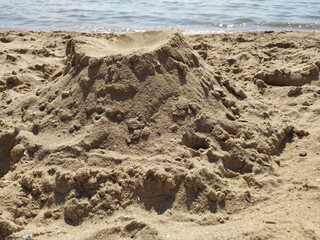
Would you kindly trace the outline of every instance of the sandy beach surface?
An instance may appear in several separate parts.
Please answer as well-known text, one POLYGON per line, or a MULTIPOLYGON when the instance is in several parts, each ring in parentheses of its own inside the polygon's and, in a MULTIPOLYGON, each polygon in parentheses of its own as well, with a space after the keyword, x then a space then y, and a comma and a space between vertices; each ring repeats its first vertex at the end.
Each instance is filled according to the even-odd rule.
POLYGON ((227 239, 320 239, 320 84, 319 80, 320 58, 320 33, 268 32, 201 35, 183 35, 178 29, 120 35, 65 32, 36 32, 0 31, 0 239, 57 239, 72 240, 134 239, 145 240, 170 239, 174 240, 227 239))

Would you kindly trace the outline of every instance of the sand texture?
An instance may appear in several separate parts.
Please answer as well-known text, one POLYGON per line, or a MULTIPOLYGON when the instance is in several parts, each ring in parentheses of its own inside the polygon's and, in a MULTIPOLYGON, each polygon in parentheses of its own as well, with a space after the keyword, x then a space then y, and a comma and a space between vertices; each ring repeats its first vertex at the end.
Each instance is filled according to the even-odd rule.
POLYGON ((271 32, 187 36, 176 30, 121 35, 57 32, 33 32, 1 31, 0 37, 0 239, 46 239, 83 240, 126 239, 153 240, 170 239, 174 240, 225 239, 320 239, 320 84, 319 80, 320 58, 320 35, 315 33, 271 32))

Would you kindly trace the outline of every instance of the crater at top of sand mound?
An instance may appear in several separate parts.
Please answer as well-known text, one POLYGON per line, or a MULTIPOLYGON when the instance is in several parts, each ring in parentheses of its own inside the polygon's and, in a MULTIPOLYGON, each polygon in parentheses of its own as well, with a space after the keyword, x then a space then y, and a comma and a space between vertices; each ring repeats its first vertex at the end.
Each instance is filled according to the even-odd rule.
POLYGON ((120 35, 107 39, 101 39, 90 37, 80 37, 75 39, 75 51, 86 55, 91 57, 102 58, 108 56, 122 54, 120 55, 136 54, 140 54, 153 51, 159 48, 169 42, 175 34, 179 34, 180 30, 171 30, 169 31, 150 31, 141 33, 135 33, 124 35, 120 35))
MULTIPOLYGON (((170 30, 168 31, 151 31, 140 33, 134 33, 126 35, 112 35, 105 38, 95 38, 83 36, 71 39, 67 44, 66 52, 67 58, 67 63, 64 71, 64 75, 70 72, 76 73, 83 70, 83 68, 89 67, 91 70, 89 71, 92 79, 94 71, 99 72, 99 74, 95 74, 95 79, 102 76, 110 75, 110 73, 115 71, 116 66, 110 66, 116 63, 118 68, 123 68, 117 72, 120 75, 128 70, 133 72, 139 79, 143 79, 147 76, 153 76, 156 72, 163 75, 164 71, 170 72, 177 68, 184 76, 188 68, 200 67, 200 60, 191 47, 184 36, 177 30, 170 30)), ((127 74, 119 79, 129 79, 127 74)))

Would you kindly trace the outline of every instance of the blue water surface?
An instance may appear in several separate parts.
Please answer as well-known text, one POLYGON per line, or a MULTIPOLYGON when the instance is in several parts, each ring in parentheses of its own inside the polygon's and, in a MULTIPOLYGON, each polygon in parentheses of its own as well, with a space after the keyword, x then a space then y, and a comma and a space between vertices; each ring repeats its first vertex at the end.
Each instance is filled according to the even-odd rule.
POLYGON ((190 32, 217 32, 271 30, 289 30, 320 31, 320 0, 301 1, 297 0, 175 0, 60 0, 0 0, 0 29, 47 30, 62 30, 108 32, 120 32, 159 29, 178 28, 190 32))

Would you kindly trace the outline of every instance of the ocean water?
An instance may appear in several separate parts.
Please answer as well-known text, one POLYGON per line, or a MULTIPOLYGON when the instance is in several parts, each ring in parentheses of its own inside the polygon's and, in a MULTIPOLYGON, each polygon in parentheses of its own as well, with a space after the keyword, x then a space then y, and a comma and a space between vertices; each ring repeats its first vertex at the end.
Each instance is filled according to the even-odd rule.
POLYGON ((104 32, 118 32, 139 31, 157 29, 179 28, 187 32, 226 32, 272 30, 320 31, 320 0, 303 1, 299 0, 265 0, 0 0, 0 29, 47 30, 62 30, 104 32))

